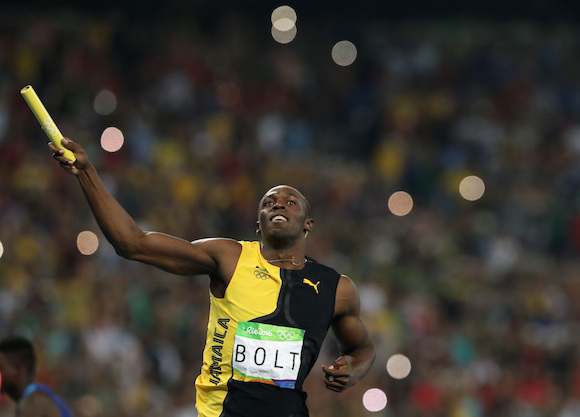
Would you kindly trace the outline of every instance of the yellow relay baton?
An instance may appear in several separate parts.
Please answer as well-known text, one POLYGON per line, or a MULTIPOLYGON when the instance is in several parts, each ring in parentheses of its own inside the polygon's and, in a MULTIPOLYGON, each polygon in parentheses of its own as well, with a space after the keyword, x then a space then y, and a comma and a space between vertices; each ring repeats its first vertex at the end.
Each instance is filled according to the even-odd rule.
POLYGON ((75 161, 76 159, 73 153, 69 150, 63 147, 61 143, 63 136, 49 114, 33 88, 31 85, 27 85, 20 92, 24 99, 27 103, 40 124, 42 128, 53 144, 58 148, 64 150, 63 156, 68 159, 75 161))

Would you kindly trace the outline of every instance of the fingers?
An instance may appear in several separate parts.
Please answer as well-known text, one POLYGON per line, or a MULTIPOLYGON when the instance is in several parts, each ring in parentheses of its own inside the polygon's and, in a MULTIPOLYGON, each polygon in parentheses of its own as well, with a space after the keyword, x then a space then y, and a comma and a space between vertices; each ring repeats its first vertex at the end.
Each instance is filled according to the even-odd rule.
POLYGON ((328 366, 322 365, 322 369, 325 374, 325 384, 327 389, 337 392, 341 392, 345 390, 347 386, 350 376, 350 372, 347 366, 336 367, 335 365, 336 361, 332 365, 328 366))
POLYGON ((342 392, 351 385, 351 370, 348 359, 343 356, 340 356, 329 366, 322 365, 322 369, 325 374, 325 384, 327 389, 337 392, 342 392))
POLYGON ((66 137, 62 139, 61 144, 66 148, 72 150, 70 151, 75 151, 77 146, 73 141, 66 137))
MULTIPOLYGON (((69 159, 64 156, 64 150, 56 147, 51 141, 48 144, 49 149, 53 152, 52 155, 53 159, 55 159, 64 170, 75 175, 78 171, 75 165, 75 161, 69 159)), ((63 146, 68 145, 63 138, 63 146)))
POLYGON ((71 165, 75 162, 65 157, 64 156, 64 150, 55 147, 51 142, 49 146, 53 152, 52 157, 56 160, 62 165, 71 165))
POLYGON ((347 359, 343 356, 341 356, 339 357, 332 362, 334 363, 330 366, 334 366, 336 368, 340 368, 349 364, 348 363, 347 359))
MULTIPOLYGON (((67 138, 63 138, 61 142, 61 144, 64 148, 69 149, 74 152, 75 151, 77 146, 74 142, 67 138)), ((57 147, 50 141, 48 143, 49 148, 54 151, 61 149, 57 147)))

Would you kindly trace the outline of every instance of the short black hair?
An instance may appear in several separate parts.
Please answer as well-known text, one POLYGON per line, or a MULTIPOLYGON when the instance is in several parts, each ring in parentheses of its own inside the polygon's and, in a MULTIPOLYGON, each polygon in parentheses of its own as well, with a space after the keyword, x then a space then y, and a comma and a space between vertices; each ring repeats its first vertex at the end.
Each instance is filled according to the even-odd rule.
POLYGON ((13 364, 24 366, 27 371, 30 375, 34 375, 36 370, 36 356, 33 344, 26 338, 19 336, 11 336, 0 340, 0 352, 5 354, 13 364))

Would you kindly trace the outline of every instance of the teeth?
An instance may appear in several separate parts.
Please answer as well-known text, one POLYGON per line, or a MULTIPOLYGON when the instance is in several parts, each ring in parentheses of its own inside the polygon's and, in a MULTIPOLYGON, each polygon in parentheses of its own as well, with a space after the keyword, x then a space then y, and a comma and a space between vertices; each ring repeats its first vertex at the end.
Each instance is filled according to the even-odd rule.
POLYGON ((287 220, 284 216, 278 215, 274 217, 273 216, 272 221, 279 221, 277 220, 283 221, 287 221, 287 220))

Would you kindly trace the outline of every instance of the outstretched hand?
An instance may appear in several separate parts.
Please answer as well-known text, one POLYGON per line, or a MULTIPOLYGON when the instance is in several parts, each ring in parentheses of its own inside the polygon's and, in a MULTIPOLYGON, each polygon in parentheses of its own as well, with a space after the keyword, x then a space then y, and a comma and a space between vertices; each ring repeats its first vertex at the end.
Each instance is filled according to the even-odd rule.
POLYGON ((64 152, 63 150, 56 147, 50 142, 47 144, 53 153, 52 155, 55 160, 59 162, 60 166, 66 171, 74 175, 78 175, 79 171, 85 169, 89 164, 88 156, 82 147, 76 143, 67 138, 63 138, 62 143, 63 147, 67 148, 75 155, 76 161, 73 161, 63 156, 64 152))
POLYGON ((352 357, 345 355, 338 358, 329 366, 322 365, 322 369, 325 374, 325 384, 327 389, 337 392, 341 392, 355 384, 357 380, 353 372, 351 363, 352 361, 352 357))

